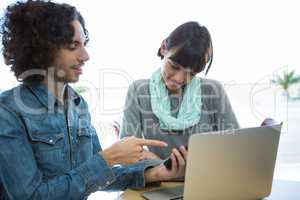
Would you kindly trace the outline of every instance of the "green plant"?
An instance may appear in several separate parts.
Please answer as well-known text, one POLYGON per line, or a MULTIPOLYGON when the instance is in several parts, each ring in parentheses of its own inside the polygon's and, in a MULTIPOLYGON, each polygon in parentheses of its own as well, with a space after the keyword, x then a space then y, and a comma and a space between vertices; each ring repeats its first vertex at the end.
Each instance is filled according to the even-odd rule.
POLYGON ((88 91, 88 87, 82 86, 73 86, 73 89, 79 94, 86 93, 84 92, 88 91))
POLYGON ((288 98, 289 98, 289 89, 291 85, 295 84, 300 82, 300 76, 295 74, 295 70, 290 71, 290 73, 288 70, 284 70, 282 75, 277 75, 275 79, 271 81, 281 86, 288 98))

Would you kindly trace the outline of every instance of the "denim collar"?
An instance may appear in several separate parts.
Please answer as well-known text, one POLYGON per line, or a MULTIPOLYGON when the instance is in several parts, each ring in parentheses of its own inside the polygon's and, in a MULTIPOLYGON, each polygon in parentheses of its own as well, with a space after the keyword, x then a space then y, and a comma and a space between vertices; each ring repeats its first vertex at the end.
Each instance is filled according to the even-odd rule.
MULTIPOLYGON (((48 89, 45 85, 41 84, 34 84, 30 85, 24 85, 25 87, 29 89, 29 90, 41 104, 49 109, 52 108, 56 107, 56 106, 61 103, 59 101, 54 94, 50 91, 48 89)), ((67 84, 65 91, 66 93, 67 91, 67 101, 73 101, 76 106, 78 106, 81 100, 79 95, 68 85, 67 84)))

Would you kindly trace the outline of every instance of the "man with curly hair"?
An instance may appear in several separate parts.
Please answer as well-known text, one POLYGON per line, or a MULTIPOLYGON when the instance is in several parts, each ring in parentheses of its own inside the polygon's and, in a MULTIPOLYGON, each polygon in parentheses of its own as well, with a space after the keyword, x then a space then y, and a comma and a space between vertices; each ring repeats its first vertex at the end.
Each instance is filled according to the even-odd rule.
POLYGON ((158 165, 153 162, 143 161, 143 145, 164 147, 168 144, 154 140, 139 139, 132 137, 121 140, 102 151, 96 132, 91 123, 89 112, 86 101, 67 84, 78 81, 85 63, 89 58, 85 46, 88 41, 88 35, 83 18, 74 6, 39 0, 29 0, 25 2, 18 2, 7 7, 1 28, 3 49, 3 54, 5 61, 21 84, 16 87, 4 92, 0 96, 0 199, 66 199, 86 199, 90 193, 100 190, 122 190, 128 188, 142 188, 149 182, 167 180, 183 176, 185 163, 183 157, 179 154, 172 157, 172 170, 167 170, 162 164, 158 165))

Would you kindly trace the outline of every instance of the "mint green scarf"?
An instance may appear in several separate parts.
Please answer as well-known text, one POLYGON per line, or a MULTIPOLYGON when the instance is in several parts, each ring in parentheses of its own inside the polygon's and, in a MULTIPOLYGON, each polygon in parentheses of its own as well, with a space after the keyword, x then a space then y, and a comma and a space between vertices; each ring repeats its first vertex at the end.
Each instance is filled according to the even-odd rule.
POLYGON ((156 70, 150 78, 149 90, 150 88, 151 102, 152 110, 155 115, 159 120, 160 128, 164 130, 183 130, 192 126, 199 122, 201 114, 201 108, 202 104, 201 99, 201 85, 200 78, 194 77, 185 87, 183 97, 177 118, 173 117, 171 114, 171 108, 170 101, 167 88, 164 82, 161 69, 156 70))

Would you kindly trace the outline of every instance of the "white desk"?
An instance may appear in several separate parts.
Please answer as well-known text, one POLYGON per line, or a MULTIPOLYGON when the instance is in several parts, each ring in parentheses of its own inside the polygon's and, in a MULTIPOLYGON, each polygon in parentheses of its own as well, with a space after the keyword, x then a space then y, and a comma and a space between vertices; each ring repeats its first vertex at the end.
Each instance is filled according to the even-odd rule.
POLYGON ((273 183, 271 195, 265 199, 269 200, 300 200, 300 182, 292 181, 276 181, 276 179, 273 183))
MULTIPOLYGON (((100 192, 92 194, 89 200, 95 200, 99 199, 99 200, 104 198, 113 200, 117 199, 120 200, 143 200, 145 199, 141 197, 141 193, 155 189, 168 187, 172 187, 177 186, 183 184, 181 183, 167 182, 163 182, 160 186, 148 187, 145 188, 141 190, 134 190, 128 189, 123 192, 118 192, 110 193, 100 192)), ((300 182, 293 181, 289 181, 275 180, 273 183, 271 195, 268 197, 264 199, 268 200, 300 200, 300 182)))

